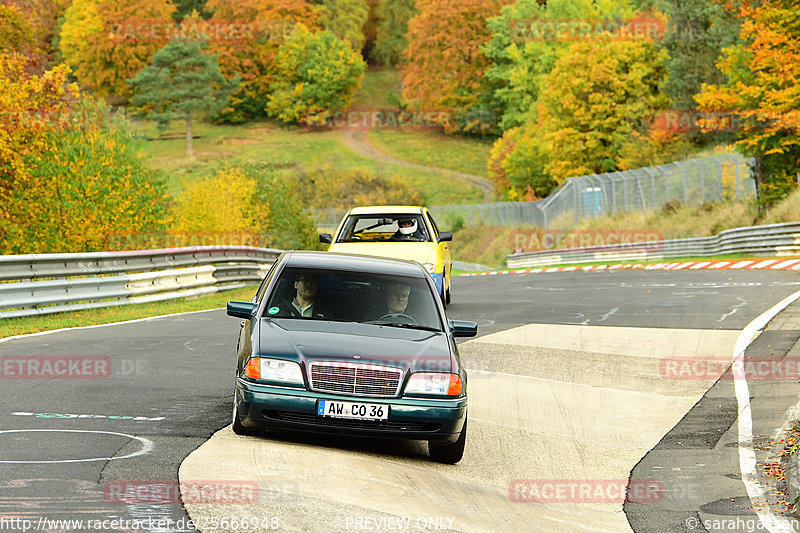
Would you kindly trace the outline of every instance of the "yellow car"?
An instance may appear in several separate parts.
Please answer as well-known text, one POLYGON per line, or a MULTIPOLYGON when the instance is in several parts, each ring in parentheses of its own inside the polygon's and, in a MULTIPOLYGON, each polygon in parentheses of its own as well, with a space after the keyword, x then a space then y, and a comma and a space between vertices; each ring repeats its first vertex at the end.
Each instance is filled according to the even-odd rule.
POLYGON ((424 266, 430 274, 445 305, 450 302, 450 283, 451 259, 448 242, 452 240, 452 232, 440 232, 427 208, 416 206, 366 206, 351 209, 344 217, 336 232, 335 237, 330 234, 320 234, 320 241, 330 244, 328 251, 414 260, 424 266))

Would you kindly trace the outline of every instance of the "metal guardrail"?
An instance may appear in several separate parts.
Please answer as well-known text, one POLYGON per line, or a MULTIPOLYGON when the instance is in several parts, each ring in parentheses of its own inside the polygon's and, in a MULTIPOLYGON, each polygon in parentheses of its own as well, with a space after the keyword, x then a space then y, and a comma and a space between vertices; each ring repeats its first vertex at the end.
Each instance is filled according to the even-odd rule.
POLYGON ((161 250, 0 256, 0 318, 20 317, 146 302, 206 294, 242 287, 250 283, 260 282, 281 251, 270 249, 241 246, 204 246, 161 250))
POLYGON ((518 253, 510 254, 506 259, 507 266, 511 268, 522 268, 564 264, 584 263, 606 261, 627 261, 656 260, 680 257, 701 257, 741 253, 757 256, 791 256, 800 254, 800 223, 787 223, 736 228, 724 231, 715 236, 707 237, 608 245, 583 248, 575 248, 518 253))

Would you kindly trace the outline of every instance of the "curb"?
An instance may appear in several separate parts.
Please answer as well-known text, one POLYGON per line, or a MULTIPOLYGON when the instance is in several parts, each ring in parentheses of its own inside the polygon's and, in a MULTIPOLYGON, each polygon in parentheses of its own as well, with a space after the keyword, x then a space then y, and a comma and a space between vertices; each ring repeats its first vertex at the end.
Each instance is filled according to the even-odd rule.
POLYGON ((603 265, 540 268, 482 272, 478 273, 465 273, 458 276, 474 276, 541 273, 585 271, 610 271, 635 269, 642 270, 669 270, 734 269, 739 270, 743 269, 750 270, 757 269, 780 270, 793 270, 800 271, 800 259, 783 260, 779 259, 764 260, 759 259, 751 260, 723 261, 697 261, 651 264, 631 263, 603 265))
MULTIPOLYGON (((796 502, 800 493, 800 449, 794 453, 788 456, 785 467, 786 488, 786 492, 789 502, 796 502)), ((800 517, 797 508, 800 505, 795 505, 791 514, 796 517, 800 517)))

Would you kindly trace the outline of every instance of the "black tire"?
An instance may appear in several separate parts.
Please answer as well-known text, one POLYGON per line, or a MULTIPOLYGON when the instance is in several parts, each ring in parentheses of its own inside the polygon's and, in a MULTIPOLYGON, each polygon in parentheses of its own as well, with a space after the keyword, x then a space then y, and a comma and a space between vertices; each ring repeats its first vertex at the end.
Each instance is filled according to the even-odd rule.
POLYGON ((449 287, 446 291, 446 296, 445 300, 446 304, 450 304, 451 300, 451 295, 449 287))
POLYGON ((462 430, 458 439, 455 443, 445 443, 430 441, 428 442, 429 454, 432 460, 442 463, 449 464, 457 464, 462 458, 464 453, 467 430, 467 421, 465 420, 462 430))
POLYGON ((250 436, 256 434, 256 433, 253 429, 246 427, 241 424, 241 420, 239 416, 237 403, 235 396, 234 400, 232 420, 232 429, 235 434, 245 436, 250 436))
POLYGON ((447 307, 447 302, 445 294, 444 283, 443 286, 440 296, 443 306, 446 310, 447 307))

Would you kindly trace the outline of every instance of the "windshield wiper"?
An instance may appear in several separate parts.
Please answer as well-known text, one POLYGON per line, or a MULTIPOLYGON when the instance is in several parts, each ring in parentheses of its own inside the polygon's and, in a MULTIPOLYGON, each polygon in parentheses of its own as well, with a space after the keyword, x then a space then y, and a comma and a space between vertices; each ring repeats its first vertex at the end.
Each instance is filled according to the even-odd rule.
POLYGON ((441 332, 441 330, 437 328, 425 325, 414 324, 397 322, 385 321, 368 321, 367 324, 372 324, 382 326, 388 326, 429 331, 436 332, 441 332))

